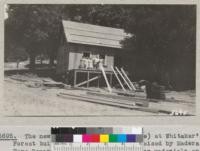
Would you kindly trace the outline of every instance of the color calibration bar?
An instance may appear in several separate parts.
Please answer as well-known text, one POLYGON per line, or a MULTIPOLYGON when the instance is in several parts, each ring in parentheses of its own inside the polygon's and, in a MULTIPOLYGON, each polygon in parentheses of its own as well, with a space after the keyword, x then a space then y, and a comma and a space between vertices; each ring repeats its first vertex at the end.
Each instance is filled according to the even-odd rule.
POLYGON ((52 142, 57 142, 57 143, 61 142, 72 143, 142 143, 143 141, 143 135, 142 128, 140 127, 131 127, 121 128, 117 127, 113 128, 107 127, 103 128, 89 127, 85 128, 81 127, 75 128, 65 128, 62 127, 58 128, 52 128, 51 130, 52 142))

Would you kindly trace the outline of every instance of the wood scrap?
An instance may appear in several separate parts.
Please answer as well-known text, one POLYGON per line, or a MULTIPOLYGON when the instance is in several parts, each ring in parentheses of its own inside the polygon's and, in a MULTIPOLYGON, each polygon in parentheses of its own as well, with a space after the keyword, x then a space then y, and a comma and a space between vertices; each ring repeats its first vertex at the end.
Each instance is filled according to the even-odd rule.
POLYGON ((15 76, 11 76, 8 78, 22 82, 25 82, 29 80, 15 76))
POLYGON ((147 107, 148 107, 149 101, 147 100, 143 100, 131 97, 129 97, 121 95, 117 95, 113 93, 112 94, 100 93, 91 92, 87 92, 88 95, 93 96, 97 96, 103 98, 101 97, 113 99, 120 100, 120 102, 124 102, 127 101, 131 102, 135 102, 135 104, 140 106, 147 107))
POLYGON ((67 87, 64 89, 69 90, 81 90, 89 92, 102 92, 99 90, 97 90, 93 88, 77 87, 67 87))
POLYGON ((56 95, 63 98, 71 99, 75 100, 88 102, 100 104, 105 105, 113 106, 123 108, 129 109, 133 109, 135 110, 147 112, 156 113, 158 114, 159 112, 159 110, 152 109, 144 107, 139 107, 131 105, 124 104, 116 102, 105 101, 105 100, 100 99, 96 99, 88 97, 78 96, 79 95, 64 94, 60 93, 56 95))
POLYGON ((93 81, 99 79, 100 77, 101 76, 97 76, 92 78, 88 80, 87 80, 75 85, 75 87, 78 87, 93 81))
POLYGON ((34 88, 38 88, 42 86, 42 84, 41 83, 33 82, 27 82, 25 85, 28 87, 34 88))
POLYGON ((135 87, 127 75, 123 68, 121 68, 122 73, 127 80, 127 81, 134 91, 137 89, 135 87))
POLYGON ((109 102, 122 104, 127 105, 135 105, 135 102, 129 101, 130 102, 126 101, 127 102, 119 100, 115 99, 113 99, 109 98, 111 99, 99 97, 88 95, 81 95, 73 94, 69 93, 71 94, 67 93, 60 93, 58 94, 72 96, 79 97, 87 99, 99 100, 109 102))
POLYGON ((44 82, 43 85, 47 87, 53 87, 64 88, 65 85, 63 83, 59 82, 44 82))
POLYGON ((102 65, 100 65, 100 68, 102 72, 104 78, 109 92, 111 93, 112 91, 112 89, 108 81, 106 74, 102 65))
POLYGON ((113 67, 112 65, 111 68, 113 72, 119 83, 122 88, 123 91, 127 91, 126 90, 123 85, 116 72, 113 67))
POLYGON ((129 84, 120 71, 116 66, 115 68, 116 70, 122 78, 130 90, 133 90, 129 84))
POLYGON ((91 92, 87 92, 88 95, 96 96, 101 97, 108 98, 117 99, 130 101, 135 102, 133 101, 138 102, 142 102, 140 99, 139 101, 133 98, 134 97, 129 97, 121 95, 118 95, 114 93, 110 94, 106 93, 101 93, 91 92))

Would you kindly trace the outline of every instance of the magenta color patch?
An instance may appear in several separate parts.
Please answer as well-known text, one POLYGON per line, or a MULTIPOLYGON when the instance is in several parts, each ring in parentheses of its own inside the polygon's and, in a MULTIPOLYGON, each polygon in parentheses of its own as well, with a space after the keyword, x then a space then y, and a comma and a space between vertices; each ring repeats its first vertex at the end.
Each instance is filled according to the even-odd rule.
POLYGON ((88 143, 86 142, 91 142, 92 140, 91 139, 91 135, 85 134, 83 134, 82 137, 82 141, 88 143))

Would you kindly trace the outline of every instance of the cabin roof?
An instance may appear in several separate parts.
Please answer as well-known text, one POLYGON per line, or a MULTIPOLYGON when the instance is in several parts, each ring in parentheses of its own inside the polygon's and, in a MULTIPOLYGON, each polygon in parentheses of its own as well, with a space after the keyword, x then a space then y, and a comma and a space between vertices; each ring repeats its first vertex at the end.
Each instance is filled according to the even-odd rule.
POLYGON ((67 42, 74 43, 83 44, 100 46, 116 48, 122 48, 122 45, 119 43, 127 37, 129 37, 132 35, 130 34, 125 33, 123 29, 114 28, 102 26, 95 25, 70 21, 63 20, 62 23, 63 23, 64 31, 67 41, 67 42))

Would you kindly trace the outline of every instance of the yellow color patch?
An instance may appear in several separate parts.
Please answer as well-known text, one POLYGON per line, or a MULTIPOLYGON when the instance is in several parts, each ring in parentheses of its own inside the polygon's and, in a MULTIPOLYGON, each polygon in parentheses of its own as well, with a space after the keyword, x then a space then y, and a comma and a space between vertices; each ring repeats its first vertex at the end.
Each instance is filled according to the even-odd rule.
POLYGON ((100 142, 107 143, 105 142, 109 142, 109 135, 102 134, 101 136, 100 134, 100 142))

